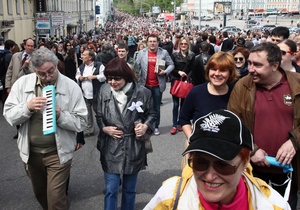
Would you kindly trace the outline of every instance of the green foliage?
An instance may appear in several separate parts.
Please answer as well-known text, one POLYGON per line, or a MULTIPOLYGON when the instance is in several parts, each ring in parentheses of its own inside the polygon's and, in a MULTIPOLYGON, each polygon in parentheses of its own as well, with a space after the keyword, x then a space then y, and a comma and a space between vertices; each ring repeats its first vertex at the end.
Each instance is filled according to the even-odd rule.
POLYGON ((180 7, 181 3, 183 3, 183 0, 114 0, 114 5, 118 10, 131 14, 135 15, 139 15, 140 14, 140 10, 141 8, 144 12, 148 12, 151 7, 154 6, 160 6, 161 10, 161 11, 172 12, 174 11, 174 6, 171 2, 176 1, 176 6, 179 7, 180 7))

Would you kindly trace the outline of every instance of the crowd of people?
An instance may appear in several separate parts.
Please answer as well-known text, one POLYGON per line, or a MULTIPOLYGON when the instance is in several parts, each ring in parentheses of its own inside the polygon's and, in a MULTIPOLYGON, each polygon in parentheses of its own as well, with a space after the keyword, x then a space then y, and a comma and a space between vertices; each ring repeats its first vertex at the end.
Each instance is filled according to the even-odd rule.
POLYGON ((113 19, 106 23, 99 34, 88 33, 74 34, 59 38, 54 37, 50 40, 41 40, 25 39, 20 51, 17 44, 11 40, 5 40, 0 75, 4 89, 0 91, 4 116, 10 124, 17 127, 17 135, 21 158, 26 165, 26 171, 31 180, 36 198, 44 209, 67 209, 67 190, 73 154, 84 144, 84 137, 96 135, 94 121, 98 124, 99 130, 97 147, 100 153, 105 182, 105 198, 104 209, 112 210, 117 208, 117 199, 120 186, 122 186, 122 198, 121 209, 135 209, 137 174, 147 166, 147 144, 151 135, 160 135, 160 123, 162 96, 166 89, 167 81, 173 85, 175 80, 185 78, 195 86, 184 99, 172 96, 173 108, 170 123, 170 136, 183 131, 187 140, 187 148, 184 153, 183 177, 168 180, 144 209, 167 209, 184 208, 187 204, 189 209, 198 209, 200 204, 205 209, 270 209, 273 205, 280 209, 296 209, 300 184, 300 161, 298 152, 300 143, 300 73, 300 34, 290 33, 287 27, 279 26, 270 31, 243 31, 234 36, 225 31, 202 31, 188 25, 176 26, 170 23, 157 23, 151 18, 136 17, 117 11, 113 19), (42 114, 46 101, 42 94, 42 88, 48 85, 56 86, 56 103, 57 133, 46 136, 42 134, 42 114), (283 199, 290 178, 280 169, 271 166, 264 156, 274 156, 281 164, 291 164, 294 168, 288 199, 283 199))

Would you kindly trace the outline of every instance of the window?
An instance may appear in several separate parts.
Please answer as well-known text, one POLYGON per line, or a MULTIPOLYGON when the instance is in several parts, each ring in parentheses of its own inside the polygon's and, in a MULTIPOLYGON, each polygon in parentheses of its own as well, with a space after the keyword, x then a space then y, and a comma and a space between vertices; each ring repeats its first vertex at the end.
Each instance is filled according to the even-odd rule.
POLYGON ((23 12, 24 14, 28 14, 28 0, 23 0, 23 12))
POLYGON ((13 13, 13 9, 12 6, 13 8, 12 1, 13 0, 7 0, 7 9, 8 15, 12 15, 13 13))
POLYGON ((20 8, 21 0, 16 0, 16 11, 17 15, 20 15, 20 8))
POLYGON ((3 0, 0 0, 0 15, 3 15, 3 0))

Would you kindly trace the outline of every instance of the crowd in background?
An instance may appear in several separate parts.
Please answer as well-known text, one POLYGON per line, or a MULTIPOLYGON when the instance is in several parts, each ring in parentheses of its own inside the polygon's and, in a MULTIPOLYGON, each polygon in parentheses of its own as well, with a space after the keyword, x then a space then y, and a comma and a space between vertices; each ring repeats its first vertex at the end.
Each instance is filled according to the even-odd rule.
MULTIPOLYGON (((249 74, 248 67, 248 59, 252 49, 263 43, 270 42, 277 45, 280 49, 282 57, 279 68, 287 71, 300 72, 300 35, 296 33, 290 33, 287 27, 281 26, 277 27, 272 30, 258 31, 243 31, 233 34, 219 30, 200 30, 189 25, 179 26, 174 26, 172 22, 157 23, 154 18, 134 17, 116 10, 114 19, 106 23, 97 34, 93 31, 76 34, 70 34, 65 37, 53 37, 47 40, 43 39, 37 40, 25 39, 18 50, 18 45, 11 40, 5 42, 5 50, 9 52, 4 71, 0 71, 1 81, 5 88, 7 70, 9 69, 10 61, 15 53, 28 50, 30 40, 35 42, 35 49, 47 48, 54 52, 58 59, 57 67, 60 73, 79 83, 85 79, 80 68, 81 64, 90 65, 86 58, 92 58, 92 62, 98 62, 99 66, 94 65, 100 73, 111 60, 117 57, 124 59, 135 74, 130 76, 139 78, 140 72, 136 69, 146 48, 150 48, 149 41, 149 36, 155 39, 158 37, 158 46, 172 59, 169 63, 175 67, 165 77, 172 85, 174 80, 184 77, 189 77, 191 82, 196 86, 185 99, 172 96, 173 105, 170 135, 174 135, 178 132, 183 131, 188 139, 192 132, 191 121, 195 122, 199 118, 217 109, 226 109, 231 93, 236 82, 249 74), (215 79, 216 75, 220 75, 226 79, 219 83, 215 79), (205 99, 206 103, 202 103, 201 99, 205 99), (201 92, 201 97, 196 96, 201 92), (221 96, 216 99, 216 95, 221 96)), ((1 91, 2 102, 5 102, 8 93, 5 89, 1 91)), ((106 78, 108 82, 119 79, 111 72, 110 78, 106 78)), ((158 123, 156 122, 154 134, 159 136, 158 123)), ((85 134, 95 135, 93 129, 85 134)), ((89 112, 97 112, 97 108, 93 107, 89 112)), ((119 177, 114 185, 119 185, 119 177)), ((110 139, 109 130, 106 134, 110 139)), ((101 85, 105 82, 103 78, 101 85)))

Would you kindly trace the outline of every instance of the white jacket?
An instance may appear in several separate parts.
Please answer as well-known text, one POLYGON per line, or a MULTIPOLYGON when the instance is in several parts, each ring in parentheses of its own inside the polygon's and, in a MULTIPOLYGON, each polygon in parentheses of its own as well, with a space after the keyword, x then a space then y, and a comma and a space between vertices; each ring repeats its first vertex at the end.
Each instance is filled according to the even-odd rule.
MULTIPOLYGON (((82 91, 76 83, 62 74, 58 73, 58 76, 56 88, 56 102, 61 109, 61 113, 59 119, 57 119, 57 131, 55 135, 57 150, 61 165, 71 159, 72 159, 76 144, 76 132, 83 131, 86 125, 87 117, 87 110, 85 102, 82 95, 82 91)), ((35 73, 32 74, 26 75, 18 79, 14 84, 4 106, 3 114, 10 125, 21 125, 18 137, 18 147, 20 151, 20 155, 23 162, 28 163, 29 155, 30 148, 28 134, 29 119, 33 113, 28 110, 26 102, 35 97, 35 86, 37 77, 35 73)))

